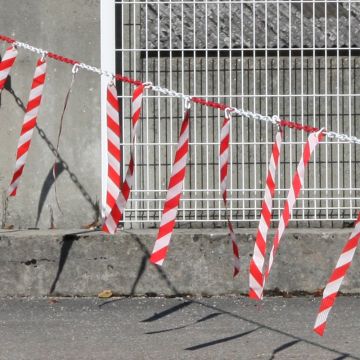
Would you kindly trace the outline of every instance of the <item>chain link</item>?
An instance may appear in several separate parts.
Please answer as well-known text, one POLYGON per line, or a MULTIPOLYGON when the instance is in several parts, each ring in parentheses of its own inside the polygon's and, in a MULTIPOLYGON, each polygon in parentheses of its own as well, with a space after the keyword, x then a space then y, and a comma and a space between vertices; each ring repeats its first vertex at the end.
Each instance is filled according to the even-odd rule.
MULTIPOLYGON (((308 132, 313 132, 319 129, 313 128, 308 126, 286 121, 280 121, 279 115, 267 116, 242 109, 226 107, 226 109, 230 115, 230 108, 232 113, 247 118, 271 123, 277 126, 284 126, 300 130, 304 130, 308 132)), ((192 98, 188 95, 166 88, 156 85, 154 85, 150 82, 144 82, 147 88, 168 96, 180 98, 188 102, 192 98)), ((354 136, 337 133, 333 131, 322 131, 322 133, 331 139, 336 139, 340 141, 358 144, 360 144, 360 139, 354 136)), ((113 79, 117 76, 109 71, 108 71, 83 63, 79 63, 70 59, 66 59, 77 65, 75 69, 79 68, 102 75, 106 76, 113 79)), ((22 42, 15 41, 13 43, 16 47, 25 49, 38 54, 44 58, 48 53, 47 51, 22 42)), ((129 82, 136 83, 136 81, 128 78, 122 78, 129 82)), ((62 61, 60 56, 54 58, 62 61)), ((227 105, 219 104, 215 104, 217 105, 225 107, 227 105)))

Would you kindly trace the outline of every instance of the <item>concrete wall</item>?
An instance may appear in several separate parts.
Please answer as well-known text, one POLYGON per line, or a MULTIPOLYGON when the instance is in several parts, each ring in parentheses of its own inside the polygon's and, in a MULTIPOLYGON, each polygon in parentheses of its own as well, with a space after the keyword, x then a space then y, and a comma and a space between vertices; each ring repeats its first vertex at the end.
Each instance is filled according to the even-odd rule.
MULTIPOLYGON (((53 223, 56 227, 79 227, 92 222, 95 215, 96 202, 100 197, 100 76, 79 70, 65 116, 60 148, 60 154, 65 166, 57 181, 57 190, 62 214, 56 205, 50 172, 54 161, 54 156, 51 149, 56 143, 58 129, 65 96, 71 80, 71 66, 54 61, 49 59, 47 80, 38 122, 38 127, 35 132, 26 167, 20 185, 17 197, 10 199, 6 216, 3 198, 0 207, 3 222, 22 228, 37 226, 47 228, 53 223)), ((53 0, 32 1, 28 0, 4 1, 0 15, 0 33, 37 46, 98 66, 100 65, 100 0, 57 1, 53 0)), ((0 191, 3 196, 9 184, 15 160, 16 147, 23 119, 23 111, 20 104, 26 105, 37 55, 20 49, 16 65, 11 74, 11 93, 6 89, 1 96, 0 121, 0 191)), ((0 43, 1 53, 5 48, 4 43, 0 43)))
MULTIPOLYGON (((239 294, 248 292, 248 268, 252 253, 256 234, 256 229, 242 229, 235 232, 240 249, 241 273, 235 280, 232 276, 232 257, 231 246, 227 233, 223 230, 201 230, 179 230, 175 231, 166 261, 162 267, 157 267, 147 260, 156 237, 156 230, 130 231, 123 231, 112 237, 99 232, 43 231, 26 231, 0 232, 0 296, 45 296, 49 294, 67 296, 93 296, 105 289, 111 289, 116 295, 177 295, 182 294, 203 295, 239 294)), ((300 292, 316 293, 325 286, 342 248, 352 229, 335 230, 331 229, 307 229, 303 230, 289 229, 284 236, 266 287, 267 290, 295 293, 300 292)), ((343 283, 341 291, 350 294, 360 293, 360 257, 355 256, 352 267, 343 283)), ((273 230, 269 237, 269 242, 273 235, 273 230)))

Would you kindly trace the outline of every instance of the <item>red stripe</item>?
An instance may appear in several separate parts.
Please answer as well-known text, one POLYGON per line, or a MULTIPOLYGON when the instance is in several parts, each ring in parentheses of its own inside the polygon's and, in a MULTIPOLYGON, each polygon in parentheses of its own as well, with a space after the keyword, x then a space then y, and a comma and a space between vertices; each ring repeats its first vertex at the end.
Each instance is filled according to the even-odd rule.
POLYGON ((262 255, 265 256, 266 250, 266 242, 264 238, 263 237, 262 233, 259 231, 258 231, 256 240, 256 244, 262 255))
POLYGON ((116 199, 113 197, 112 196, 110 192, 107 192, 107 199, 106 201, 107 203, 110 207, 112 209, 116 202, 116 199))
POLYGON ((31 100, 30 99, 27 105, 26 112, 29 112, 34 109, 38 107, 39 107, 40 103, 41 103, 42 95, 39 95, 39 96, 31 100))
POLYGON ((17 154, 16 158, 19 159, 21 157, 28 151, 31 144, 31 138, 30 140, 23 144, 19 147, 18 146, 17 154))
POLYGON ((261 300, 260 296, 259 298, 255 291, 251 288, 250 287, 249 293, 249 297, 253 299, 260 300, 261 300))
POLYGON ((120 160, 121 158, 121 150, 114 145, 109 139, 108 141, 108 152, 112 154, 115 158, 116 160, 120 160))
POLYGON ((24 135, 27 132, 31 130, 35 127, 37 122, 37 118, 36 117, 28 121, 24 124, 21 130, 20 136, 24 135))
POLYGON ((119 138, 119 146, 120 144, 121 128, 120 129, 119 123, 118 123, 115 121, 108 115, 107 118, 107 127, 113 131, 119 138))
POLYGON ((266 183, 270 191, 272 197, 274 195, 275 185, 275 183, 273 179, 271 174, 269 173, 268 177, 267 178, 266 183))
POLYGON ((22 165, 19 169, 14 172, 13 177, 11 183, 11 184, 15 182, 22 174, 23 173, 24 165, 22 165))
POLYGON ((326 324, 326 322, 325 322, 316 328, 314 328, 314 332, 315 332, 321 336, 323 336, 325 330, 326 324))
POLYGON ((166 201, 164 206, 163 213, 164 214, 170 210, 174 208, 178 207, 180 201, 181 195, 181 193, 178 194, 172 198, 166 201))
POLYGON ((226 163, 220 170, 221 183, 222 182, 224 181, 227 176, 228 172, 228 164, 226 163))
POLYGON ((187 155, 189 146, 188 145, 188 139, 186 139, 184 143, 176 152, 175 158, 174 160, 174 164, 178 162, 186 155, 187 155))
POLYGON ((115 171, 109 163, 108 166, 108 176, 114 183, 119 189, 120 192, 121 180, 120 174, 115 171))
POLYGON ((190 111, 188 110, 185 112, 184 119, 181 126, 180 135, 179 137, 181 137, 181 136, 185 131, 188 126, 189 120, 190 111))
POLYGON ((108 89, 107 92, 107 100, 110 105, 118 112, 119 112, 119 104, 118 99, 114 97, 112 92, 108 89))
POLYGON ((186 172, 186 168, 184 167, 177 173, 172 176, 169 183, 168 189, 170 189, 172 188, 183 180, 185 176, 186 172))
POLYGON ((250 264, 250 272, 251 274, 256 280, 259 284, 263 284, 262 283, 263 276, 256 264, 255 261, 251 261, 250 264))
POLYGON ((33 79, 32 85, 32 89, 33 89, 39 86, 44 84, 46 75, 46 73, 44 73, 42 74, 37 77, 33 79))
POLYGON ((8 68, 11 68, 15 61, 16 57, 11 57, 13 58, 6 59, 1 61, 0 64, 0 71, 2 71, 8 68))
POLYGON ((319 310, 319 313, 325 310, 326 310, 334 305, 336 298, 337 292, 332 294, 322 299, 319 310))
POLYGON ((171 233, 174 227, 175 223, 175 219, 173 220, 172 220, 167 223, 160 226, 158 234, 157 239, 159 239, 168 234, 171 233))
POLYGON ((351 262, 349 262, 341 266, 336 268, 331 275, 329 279, 328 283, 330 283, 339 279, 340 278, 345 276, 347 271, 349 268, 351 264, 351 262))
POLYGON ((150 258, 150 262, 154 263, 154 264, 161 260, 165 258, 167 253, 168 247, 169 246, 167 246, 160 249, 156 252, 152 253, 151 257, 150 258))
POLYGON ((122 218, 122 214, 120 210, 117 205, 117 203, 115 203, 112 209, 111 214, 110 216, 112 217, 117 226, 119 222, 120 222, 122 218))
POLYGON ((342 251, 342 253, 346 252, 356 247, 357 247, 360 237, 360 233, 358 233, 358 234, 351 238, 344 247, 342 251))
POLYGON ((222 140, 220 146, 220 155, 224 153, 224 151, 228 150, 229 146, 229 141, 230 137, 229 132, 222 140))

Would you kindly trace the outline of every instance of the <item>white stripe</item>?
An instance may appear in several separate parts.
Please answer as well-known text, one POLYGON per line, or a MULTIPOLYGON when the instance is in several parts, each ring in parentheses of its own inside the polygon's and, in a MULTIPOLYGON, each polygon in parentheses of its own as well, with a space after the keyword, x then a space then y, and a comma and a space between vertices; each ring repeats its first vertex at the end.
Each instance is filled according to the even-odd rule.
POLYGON ((117 124, 119 124, 119 117, 118 112, 108 101, 107 106, 107 115, 117 124))
POLYGON ((27 142, 31 140, 34 130, 35 129, 32 129, 28 131, 27 132, 20 136, 18 143, 18 148, 20 147, 27 142))
POLYGON ((187 152, 183 157, 178 160, 173 166, 172 173, 171 172, 171 177, 173 177, 181 171, 183 170, 186 164, 187 158, 187 152))
POLYGON ((141 108, 142 96, 142 92, 137 98, 132 100, 132 112, 131 116, 133 117, 136 112, 141 108))
POLYGON ((119 194, 120 190, 117 184, 116 184, 112 181, 110 177, 108 177, 107 186, 107 192, 111 194, 115 199, 116 201, 119 194))
POLYGON ((46 69, 47 63, 45 62, 40 65, 36 67, 35 72, 33 78, 34 79, 42 75, 46 72, 46 69))
POLYGON ((40 85, 35 87, 36 88, 31 89, 29 96, 29 101, 31 101, 36 98, 42 95, 44 86, 44 84, 40 85))
POLYGON ((118 136, 118 135, 115 134, 112 130, 108 129, 108 134, 107 132, 108 140, 118 149, 120 149, 120 140, 118 136))
POLYGON ((165 247, 167 247, 169 244, 171 239, 172 231, 162 237, 156 240, 155 244, 154 245, 153 253, 154 253, 165 247))
POLYGON ((117 225, 112 216, 110 215, 109 215, 106 220, 106 222, 105 222, 108 229, 111 234, 114 234, 116 231, 117 225))
POLYGON ((39 112, 39 106, 38 106, 33 109, 29 111, 25 114, 23 124, 26 123, 31 120, 37 117, 39 112))
POLYGON ((168 190, 165 203, 164 202, 164 206, 165 204, 176 196, 178 196, 182 191, 183 187, 183 183, 181 180, 180 182, 168 190))
POLYGON ((338 268, 342 266, 351 262, 355 253, 356 249, 356 247, 353 248, 346 252, 342 253, 336 265, 336 268, 338 268))
POLYGON ((320 313, 318 315, 315 323, 314 328, 316 328, 323 324, 326 320, 331 309, 331 307, 329 308, 324 310, 320 313))
POLYGON ((329 297, 328 296, 338 292, 339 289, 343 280, 344 276, 342 276, 342 277, 332 282, 327 284, 324 290, 323 294, 323 298, 329 297))
POLYGON ((114 157, 109 151, 108 153, 108 165, 110 165, 114 171, 118 174, 120 174, 120 165, 119 160, 114 157))
POLYGON ((176 214, 178 209, 178 206, 171 209, 164 213, 163 214, 160 227, 161 227, 166 224, 172 221, 176 218, 176 214))

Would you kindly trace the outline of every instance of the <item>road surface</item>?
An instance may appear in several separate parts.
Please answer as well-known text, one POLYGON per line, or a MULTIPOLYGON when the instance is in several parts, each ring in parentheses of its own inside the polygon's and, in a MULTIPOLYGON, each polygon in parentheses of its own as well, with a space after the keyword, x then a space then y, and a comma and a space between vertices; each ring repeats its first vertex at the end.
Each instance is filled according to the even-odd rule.
POLYGON ((12 299, 0 300, 0 360, 58 360, 147 359, 318 359, 360 359, 360 297, 340 297, 330 316, 327 331, 323 339, 311 331, 320 299, 311 297, 291 298, 267 298, 260 304, 243 297, 217 297, 215 298, 191 299, 174 298, 170 299, 154 298, 115 298, 104 300, 95 298, 59 299, 55 301, 47 299, 12 299))

